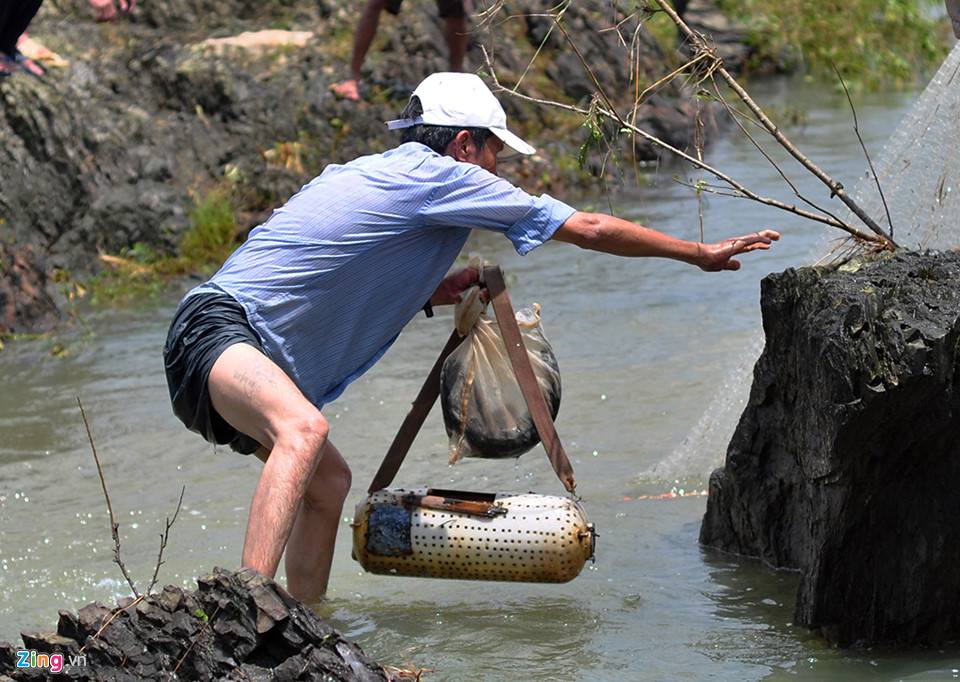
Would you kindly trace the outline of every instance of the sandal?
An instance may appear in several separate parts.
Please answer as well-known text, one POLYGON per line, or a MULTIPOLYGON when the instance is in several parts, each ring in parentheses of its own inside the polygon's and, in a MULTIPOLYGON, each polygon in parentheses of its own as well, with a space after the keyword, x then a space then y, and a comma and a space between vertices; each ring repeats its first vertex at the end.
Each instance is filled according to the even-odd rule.
POLYGON ((18 67, 15 61, 8 56, 0 52, 0 78, 8 77, 18 70, 18 67))
POLYGON ((45 71, 37 62, 23 54, 19 49, 15 49, 12 55, 12 59, 26 72, 38 78, 42 78, 45 74, 45 71))
POLYGON ((68 61, 58 54, 52 51, 41 43, 23 33, 17 43, 17 48, 26 56, 38 63, 45 64, 49 66, 62 67, 69 65, 68 61))

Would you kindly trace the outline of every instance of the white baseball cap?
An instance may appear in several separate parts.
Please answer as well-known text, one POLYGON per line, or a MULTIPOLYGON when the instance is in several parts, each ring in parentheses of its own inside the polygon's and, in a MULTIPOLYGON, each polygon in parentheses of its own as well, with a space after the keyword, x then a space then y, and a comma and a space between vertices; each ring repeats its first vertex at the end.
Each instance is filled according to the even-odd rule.
POLYGON ((443 72, 432 74, 422 81, 412 94, 419 98, 423 108, 423 114, 415 119, 408 118, 388 121, 387 125, 391 130, 411 127, 419 124, 481 128, 488 129, 504 143, 506 151, 528 155, 535 153, 536 149, 508 130, 506 126, 506 115, 500 103, 478 75, 470 73, 443 72))

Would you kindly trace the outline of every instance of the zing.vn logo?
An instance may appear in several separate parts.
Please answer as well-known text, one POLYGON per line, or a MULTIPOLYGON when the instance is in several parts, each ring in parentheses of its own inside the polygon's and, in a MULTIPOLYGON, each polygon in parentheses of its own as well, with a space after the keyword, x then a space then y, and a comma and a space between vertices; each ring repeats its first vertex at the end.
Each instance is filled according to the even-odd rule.
MULTIPOLYGON (((63 654, 51 654, 39 653, 34 650, 17 650, 17 657, 16 668, 49 668, 51 673, 60 673, 65 667, 65 658, 63 654)), ((67 665, 71 667, 79 666, 86 667, 86 656, 81 654, 71 655, 67 658, 67 665)))

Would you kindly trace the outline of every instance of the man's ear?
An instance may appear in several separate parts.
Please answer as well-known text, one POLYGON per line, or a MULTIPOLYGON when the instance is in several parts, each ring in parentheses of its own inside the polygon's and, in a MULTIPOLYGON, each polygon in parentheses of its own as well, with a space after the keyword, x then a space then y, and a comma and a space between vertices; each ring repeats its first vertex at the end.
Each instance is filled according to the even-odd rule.
POLYGON ((472 135, 466 130, 460 130, 452 141, 448 145, 447 150, 447 154, 456 160, 462 162, 468 160, 470 150, 473 145, 472 135))

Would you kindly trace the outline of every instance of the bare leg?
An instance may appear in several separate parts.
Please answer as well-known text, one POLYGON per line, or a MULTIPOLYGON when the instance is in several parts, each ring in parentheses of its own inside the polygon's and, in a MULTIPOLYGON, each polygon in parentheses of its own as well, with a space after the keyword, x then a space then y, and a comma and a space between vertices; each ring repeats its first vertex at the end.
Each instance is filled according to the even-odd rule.
MULTIPOLYGON (((265 447, 258 455, 266 459, 251 505, 242 560, 243 566, 253 568, 270 577, 275 577, 279 562, 292 531, 304 497, 326 449, 328 426, 323 416, 300 392, 284 372, 252 345, 238 343, 226 349, 214 364, 208 382, 212 406, 227 422, 260 442, 265 447)), ((293 594, 299 598, 316 596, 293 594)))
POLYGON ((351 479, 350 470, 334 445, 328 441, 325 453, 309 485, 298 514, 286 549, 285 564, 288 590, 295 596, 308 603, 314 603, 325 595, 329 579, 336 538, 345 499, 350 488, 351 479))
POLYGON ((385 0, 367 0, 356 28, 350 68, 350 78, 345 81, 334 86, 333 90, 338 96, 348 99, 359 99, 359 85, 361 78, 361 71, 363 62, 377 31, 380 15, 385 7, 385 0))

